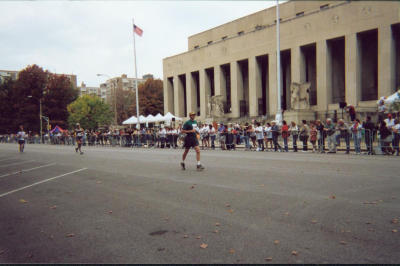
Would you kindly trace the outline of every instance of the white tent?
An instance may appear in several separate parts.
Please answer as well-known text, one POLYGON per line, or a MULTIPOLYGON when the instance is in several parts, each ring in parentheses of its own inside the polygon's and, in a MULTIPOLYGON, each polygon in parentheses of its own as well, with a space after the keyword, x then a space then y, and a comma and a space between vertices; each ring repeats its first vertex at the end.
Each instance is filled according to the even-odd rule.
POLYGON ((169 112, 164 116, 164 121, 171 121, 173 117, 174 118, 176 119, 174 120, 182 120, 182 118, 177 117, 173 115, 169 112))
POLYGON ((154 121, 157 122, 164 121, 163 118, 164 120, 164 116, 159 113, 154 117, 154 121))
POLYGON ((126 120, 122 122, 122 124, 127 125, 132 124, 136 124, 137 122, 137 118, 134 116, 131 117, 126 120))
MULTIPOLYGON (((182 118, 177 117, 168 112, 165 116, 164 116, 159 113, 155 116, 150 115, 146 117, 145 117, 142 115, 139 116, 139 120, 141 124, 144 123, 149 124, 147 123, 162 122, 171 122, 173 118, 178 121, 182 120, 182 118)), ((138 119, 134 116, 133 116, 128 119, 122 122, 122 124, 127 125, 132 124, 136 124, 138 123, 138 119)))

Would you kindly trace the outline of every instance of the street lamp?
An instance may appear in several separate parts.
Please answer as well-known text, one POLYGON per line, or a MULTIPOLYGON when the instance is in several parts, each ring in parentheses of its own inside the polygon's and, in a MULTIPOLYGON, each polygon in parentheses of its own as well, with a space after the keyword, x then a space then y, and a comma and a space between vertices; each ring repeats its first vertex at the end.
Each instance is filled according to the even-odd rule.
MULTIPOLYGON (((112 79, 112 83, 114 91, 114 119, 115 125, 118 125, 117 120, 117 105, 116 103, 117 101, 116 94, 117 96, 116 91, 115 81, 113 80, 112 79)), ((95 74, 98 76, 104 76, 109 78, 110 79, 112 78, 109 75, 105 74, 95 74)))

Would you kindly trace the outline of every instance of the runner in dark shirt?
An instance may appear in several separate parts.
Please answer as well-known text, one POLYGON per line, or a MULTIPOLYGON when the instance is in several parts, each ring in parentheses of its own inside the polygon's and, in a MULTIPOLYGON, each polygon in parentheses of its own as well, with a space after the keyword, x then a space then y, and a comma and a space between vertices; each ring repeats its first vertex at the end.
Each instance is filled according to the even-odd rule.
POLYGON ((182 170, 185 170, 185 162, 184 162, 189 151, 192 147, 195 149, 196 153, 197 166, 197 170, 202 170, 205 168, 201 165, 200 158, 200 150, 198 141, 197 136, 198 131, 199 131, 196 120, 194 120, 195 116, 195 112, 190 112, 192 113, 189 113, 190 120, 186 121, 183 126, 181 132, 185 134, 186 134, 184 141, 184 145, 185 150, 182 156, 182 160, 181 164, 182 170))
POLYGON ((75 150, 77 153, 79 149, 79 151, 82 156, 83 152, 81 150, 82 143, 84 134, 84 130, 81 128, 79 123, 76 124, 75 132, 74 132, 76 140, 77 146, 75 149, 75 150))

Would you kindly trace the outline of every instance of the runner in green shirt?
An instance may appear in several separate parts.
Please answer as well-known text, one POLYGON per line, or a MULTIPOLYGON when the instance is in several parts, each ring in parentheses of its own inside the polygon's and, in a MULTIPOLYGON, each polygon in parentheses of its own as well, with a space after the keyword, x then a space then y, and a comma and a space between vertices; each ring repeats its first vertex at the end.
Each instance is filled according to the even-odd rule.
POLYGON ((201 165, 200 158, 200 150, 199 145, 196 134, 198 131, 197 121, 194 120, 195 116, 195 112, 190 112, 192 113, 189 113, 190 120, 186 121, 183 126, 181 132, 186 134, 186 136, 184 140, 184 146, 185 150, 182 156, 182 160, 181 164, 182 170, 185 170, 185 162, 184 162, 189 151, 192 147, 195 149, 196 153, 197 166, 197 170, 202 170, 205 168, 201 165))

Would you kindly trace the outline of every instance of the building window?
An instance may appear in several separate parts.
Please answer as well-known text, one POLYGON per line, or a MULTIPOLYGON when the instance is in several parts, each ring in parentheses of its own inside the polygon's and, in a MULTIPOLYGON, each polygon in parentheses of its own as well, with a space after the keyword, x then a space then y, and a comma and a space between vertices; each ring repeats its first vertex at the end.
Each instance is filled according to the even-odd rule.
POLYGON ((227 39, 227 36, 223 36, 222 39, 223 40, 227 39))
POLYGON ((239 30, 238 35, 243 35, 244 33, 244 31, 240 31, 239 30))

